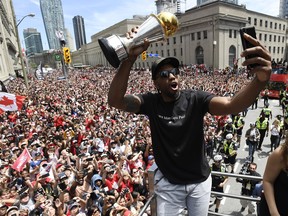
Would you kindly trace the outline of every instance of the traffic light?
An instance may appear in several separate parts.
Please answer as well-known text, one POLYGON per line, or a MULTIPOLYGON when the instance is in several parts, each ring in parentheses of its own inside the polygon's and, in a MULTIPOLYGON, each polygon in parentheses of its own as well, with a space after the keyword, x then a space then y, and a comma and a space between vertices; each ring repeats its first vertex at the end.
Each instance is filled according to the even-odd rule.
POLYGON ((71 59, 70 50, 68 47, 63 47, 63 52, 65 63, 70 64, 71 63, 71 59))
POLYGON ((142 53, 142 59, 144 62, 147 58, 147 53, 148 52, 144 51, 142 53))

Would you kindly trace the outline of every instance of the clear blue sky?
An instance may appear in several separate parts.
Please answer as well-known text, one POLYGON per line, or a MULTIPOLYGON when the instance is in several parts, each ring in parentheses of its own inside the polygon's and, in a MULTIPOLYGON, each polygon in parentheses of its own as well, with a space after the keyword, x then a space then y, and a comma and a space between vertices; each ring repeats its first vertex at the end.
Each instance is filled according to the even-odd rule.
MULTIPOLYGON (((79 15, 84 18, 87 42, 91 42, 91 36, 96 33, 114 24, 127 18, 131 18, 135 15, 148 15, 152 13, 156 13, 156 9, 155 0, 102 0, 104 1, 96 0, 62 0, 65 26, 74 38, 74 33, 72 19, 74 16, 79 15)), ((40 8, 39 0, 13 0, 14 7, 17 21, 19 20, 24 16, 30 13, 34 13, 36 17, 26 17, 19 26, 19 33, 22 47, 24 47, 23 34, 23 29, 30 28, 36 28, 41 34, 44 49, 48 49, 48 45, 40 8)), ((279 0, 274 1, 268 0, 239 0, 239 4, 245 4, 247 9, 264 13, 269 15, 276 16, 279 14, 279 0)), ((182 0, 182 9, 185 10, 196 6, 196 0, 186 0, 182 0)))

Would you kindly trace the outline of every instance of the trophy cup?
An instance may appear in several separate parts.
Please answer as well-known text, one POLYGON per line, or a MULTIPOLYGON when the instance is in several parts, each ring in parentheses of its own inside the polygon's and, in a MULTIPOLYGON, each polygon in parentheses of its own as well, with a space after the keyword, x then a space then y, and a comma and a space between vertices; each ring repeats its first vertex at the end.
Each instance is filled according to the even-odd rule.
POLYGON ((139 46, 143 44, 145 38, 147 38, 150 43, 160 41, 165 41, 169 37, 173 35, 177 31, 179 24, 177 17, 173 14, 169 12, 162 12, 157 15, 151 14, 146 21, 143 22, 139 27, 137 33, 133 38, 129 39, 125 36, 113 35, 107 38, 99 38, 98 42, 103 52, 105 57, 110 64, 115 68, 119 67, 121 61, 125 60, 128 56, 128 52, 130 48, 135 46, 139 46))

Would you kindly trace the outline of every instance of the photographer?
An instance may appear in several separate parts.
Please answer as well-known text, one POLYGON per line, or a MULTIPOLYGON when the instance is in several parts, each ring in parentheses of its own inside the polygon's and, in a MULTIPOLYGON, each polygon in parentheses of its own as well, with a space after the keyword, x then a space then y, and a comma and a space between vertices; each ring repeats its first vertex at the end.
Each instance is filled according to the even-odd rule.
MULTIPOLYGON (((256 184, 260 183, 262 181, 256 180, 251 180, 239 178, 237 178, 236 181, 240 183, 242 183, 241 195, 244 196, 248 196, 252 197, 256 184)), ((244 167, 242 167, 240 174, 255 176, 261 176, 257 171, 256 173, 257 165, 257 164, 253 162, 249 163, 246 163, 244 167), (246 169, 245 171, 245 167, 247 167, 246 169)), ((242 207, 241 208, 241 212, 243 212, 246 208, 248 205, 248 213, 251 214, 254 212, 255 212, 255 208, 252 202, 252 201, 241 199, 240 202, 242 207)))

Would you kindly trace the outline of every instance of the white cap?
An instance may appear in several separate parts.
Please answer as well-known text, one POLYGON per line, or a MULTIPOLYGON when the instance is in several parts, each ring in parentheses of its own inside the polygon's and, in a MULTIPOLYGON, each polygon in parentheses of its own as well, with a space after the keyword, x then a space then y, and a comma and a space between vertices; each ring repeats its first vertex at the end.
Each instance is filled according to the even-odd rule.
POLYGON ((213 159, 215 160, 213 161, 221 161, 222 160, 222 156, 220 155, 215 155, 213 159))
POLYGON ((234 136, 230 133, 226 135, 226 139, 229 140, 231 140, 233 137, 234 136))

